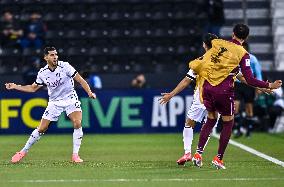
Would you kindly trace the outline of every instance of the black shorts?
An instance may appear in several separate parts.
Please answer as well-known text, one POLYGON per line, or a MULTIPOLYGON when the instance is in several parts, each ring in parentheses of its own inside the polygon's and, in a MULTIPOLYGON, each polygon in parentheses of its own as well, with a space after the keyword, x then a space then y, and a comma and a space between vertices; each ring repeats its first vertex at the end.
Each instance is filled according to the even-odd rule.
POLYGON ((255 88, 252 87, 242 83, 236 82, 235 83, 235 100, 244 100, 245 103, 252 103, 254 102, 255 94, 255 88))

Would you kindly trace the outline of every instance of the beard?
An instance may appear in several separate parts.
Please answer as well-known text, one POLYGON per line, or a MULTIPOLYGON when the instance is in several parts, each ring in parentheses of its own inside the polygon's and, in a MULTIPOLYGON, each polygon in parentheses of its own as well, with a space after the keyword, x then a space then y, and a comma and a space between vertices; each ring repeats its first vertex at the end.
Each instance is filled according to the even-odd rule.
POLYGON ((58 63, 58 60, 53 60, 52 62, 52 66, 56 67, 58 63))

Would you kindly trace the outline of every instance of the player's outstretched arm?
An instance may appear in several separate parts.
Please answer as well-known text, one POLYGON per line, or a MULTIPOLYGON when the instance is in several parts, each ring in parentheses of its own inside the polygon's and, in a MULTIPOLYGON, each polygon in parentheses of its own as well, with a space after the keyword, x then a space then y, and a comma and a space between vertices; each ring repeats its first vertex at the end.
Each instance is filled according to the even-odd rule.
POLYGON ((43 87, 42 86, 35 83, 34 83, 31 85, 20 85, 13 83, 5 83, 6 89, 11 90, 15 89, 16 90, 26 92, 36 92, 39 88, 43 87))
POLYGON ((261 88, 252 86, 247 83, 244 77, 240 72, 237 76, 236 76, 238 80, 244 84, 248 85, 254 88, 255 88, 261 92, 265 93, 266 94, 272 94, 273 92, 273 90, 268 88, 261 88))
POLYGON ((90 87, 87 82, 83 79, 79 73, 77 73, 74 78, 74 80, 78 82, 87 93, 90 98, 95 99, 96 99, 96 94, 91 91, 90 87))
POLYGON ((241 71, 242 72, 247 83, 252 86, 263 88, 276 89, 282 86, 282 80, 277 80, 272 83, 267 82, 255 79, 252 73, 250 66, 250 59, 248 54, 246 54, 242 59, 240 63, 241 71))
POLYGON ((192 80, 186 77, 175 87, 174 91, 173 89, 170 93, 161 93, 162 97, 160 98, 159 99, 160 104, 162 104, 162 105, 167 103, 170 99, 179 93, 187 87, 192 81, 192 80))

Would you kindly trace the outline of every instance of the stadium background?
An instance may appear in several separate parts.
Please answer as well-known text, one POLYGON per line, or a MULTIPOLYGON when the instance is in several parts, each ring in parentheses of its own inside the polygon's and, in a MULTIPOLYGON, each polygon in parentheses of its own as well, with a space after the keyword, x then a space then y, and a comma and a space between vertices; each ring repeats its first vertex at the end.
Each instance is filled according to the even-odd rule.
MULTIPOLYGON (((204 0, 179 0, 173 1, 151 0, 144 1, 140 0, 87 0, 79 1, 73 0, 47 1, 35 0, 1 0, 0 12, 10 11, 14 16, 15 21, 24 29, 29 20, 29 16, 35 12, 40 14, 45 30, 43 40, 45 45, 52 45, 58 49, 60 60, 68 61, 87 79, 92 86, 97 86, 98 82, 94 83, 94 78, 98 78, 102 88, 94 91, 98 93, 98 103, 102 102, 101 114, 105 116, 113 110, 116 116, 107 129, 116 126, 131 126, 131 120, 139 119, 143 121, 137 128, 137 132, 157 132, 161 131, 176 132, 182 129, 183 120, 188 106, 185 97, 192 95, 192 87, 183 92, 180 99, 171 105, 172 111, 167 106, 164 117, 167 124, 160 122, 155 130, 139 129, 150 125, 152 116, 142 113, 151 113, 157 96, 161 92, 170 91, 184 76, 188 68, 188 62, 202 54, 202 36, 209 31, 217 32, 222 38, 230 39, 232 27, 235 23, 242 22, 248 23, 251 29, 251 35, 249 39, 252 54, 255 54, 261 63, 265 79, 283 79, 282 46, 282 28, 281 24, 284 18, 281 12, 282 1, 257 0, 239 1, 224 0, 223 7, 210 7, 210 1, 204 0), (130 98, 136 96, 140 97, 141 101, 125 104, 133 111, 125 115, 111 105, 112 99, 119 96, 122 101, 124 97, 130 98), (142 72, 146 79, 146 86, 139 90, 131 88, 131 82, 134 77, 142 72), (121 119, 129 118, 130 125, 121 119), (170 112, 176 116, 169 117, 170 112), (108 100, 104 97, 106 92, 108 100), (135 111, 135 107, 141 108, 135 111), (224 18, 221 17, 224 11, 224 18)), ((25 97, 36 97, 28 94, 19 94, 14 91, 8 92, 4 90, 4 83, 12 81, 21 84, 30 83, 34 81, 38 69, 32 69, 35 61, 42 66, 46 64, 42 60, 42 48, 22 47, 1 45, 0 50, 1 113, 0 133, 21 133, 26 132, 27 127, 36 126, 25 124, 30 122, 34 124, 40 119, 41 115, 39 111, 45 105, 40 102, 38 107, 35 103, 23 114, 20 108, 27 103, 34 103, 25 97), (13 102, 8 99, 17 100, 13 102)), ((97 122, 99 113, 95 111, 95 115, 89 116, 93 128, 97 122)), ((125 131, 115 127, 112 131, 90 130, 90 132, 116 132, 125 131)), ((46 98, 45 89, 39 92, 38 98, 46 98)), ((134 128, 124 132, 136 132, 134 128)), ((123 102, 117 101, 119 106, 122 106, 123 102)), ((110 124, 101 124, 101 128, 110 124)))
MULTIPOLYGON (((95 101, 90 100, 81 88, 76 87, 82 103, 84 136, 79 155, 84 159, 84 163, 79 165, 69 162, 72 149, 72 127, 66 116, 62 116, 57 124, 53 124, 40 141, 34 145, 20 164, 10 164, 11 156, 22 147, 31 132, 37 125, 47 101, 47 90, 43 89, 33 94, 5 90, 5 82, 15 82, 20 84, 33 83, 39 66, 46 64, 42 59, 42 48, 38 49, 4 45, 0 39, 0 186, 53 186, 159 186, 274 186, 284 186, 283 169, 284 151, 284 133, 272 134, 265 132, 254 132, 251 138, 241 137, 233 140, 281 161, 276 164, 233 145, 228 145, 224 159, 227 169, 218 171, 210 165, 218 146, 218 139, 212 136, 203 155, 204 166, 198 169, 189 162, 183 167, 176 165, 176 159, 183 154, 182 130, 186 111, 192 100, 193 87, 188 88, 176 97, 165 107, 158 105, 157 98, 161 92, 170 91, 185 76, 188 61, 202 54, 202 35, 209 30, 217 32, 220 27, 220 37, 230 39, 233 23, 247 22, 251 29, 250 43, 251 51, 259 60, 262 66, 264 79, 283 79, 284 59, 284 4, 283 0, 223 0, 224 10, 216 10, 218 16, 224 11, 224 21, 219 22, 209 17, 213 10, 209 8, 209 0, 0 0, 0 14, 10 10, 16 21, 23 30, 29 22, 29 16, 35 11, 41 14, 45 29, 44 45, 54 45, 58 50, 60 59, 70 62, 89 82, 91 86, 102 87, 94 89, 99 98, 95 101), (142 73, 146 77, 146 85, 142 88, 131 88, 132 79, 142 73)), ((195 134, 192 146, 193 152, 198 140, 198 134, 195 134)), ((263 117, 258 125, 266 124, 267 117, 263 117)), ((4 24, 1 18, 0 30, 4 24)))

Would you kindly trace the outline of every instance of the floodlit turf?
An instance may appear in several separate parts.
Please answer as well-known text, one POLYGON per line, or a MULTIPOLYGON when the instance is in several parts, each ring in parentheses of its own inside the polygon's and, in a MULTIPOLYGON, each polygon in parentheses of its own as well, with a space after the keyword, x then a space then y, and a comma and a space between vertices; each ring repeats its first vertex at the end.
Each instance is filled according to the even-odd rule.
MULTIPOLYGON (((148 186, 223 186, 284 186, 284 168, 230 145, 224 159, 227 170, 216 170, 210 164, 211 160, 216 153, 218 140, 214 138, 211 139, 204 154, 204 168, 196 168, 190 163, 183 167, 177 166, 175 161, 183 153, 182 134, 154 134, 110 135, 97 135, 85 134, 81 151, 81 157, 86 161, 82 164, 72 164, 69 160, 71 159, 72 141, 72 135, 50 135, 46 134, 31 150, 22 163, 14 164, 9 163, 11 156, 23 146, 29 136, 6 136, 2 135, 0 138, 0 187, 13 186, 42 186, 40 187, 48 186, 52 187, 59 186, 148 186)), ((260 151, 283 161, 284 159, 284 135, 253 134, 255 135, 249 139, 242 138, 237 140, 260 151)), ((196 146, 198 135, 196 135, 193 146, 196 146)))

